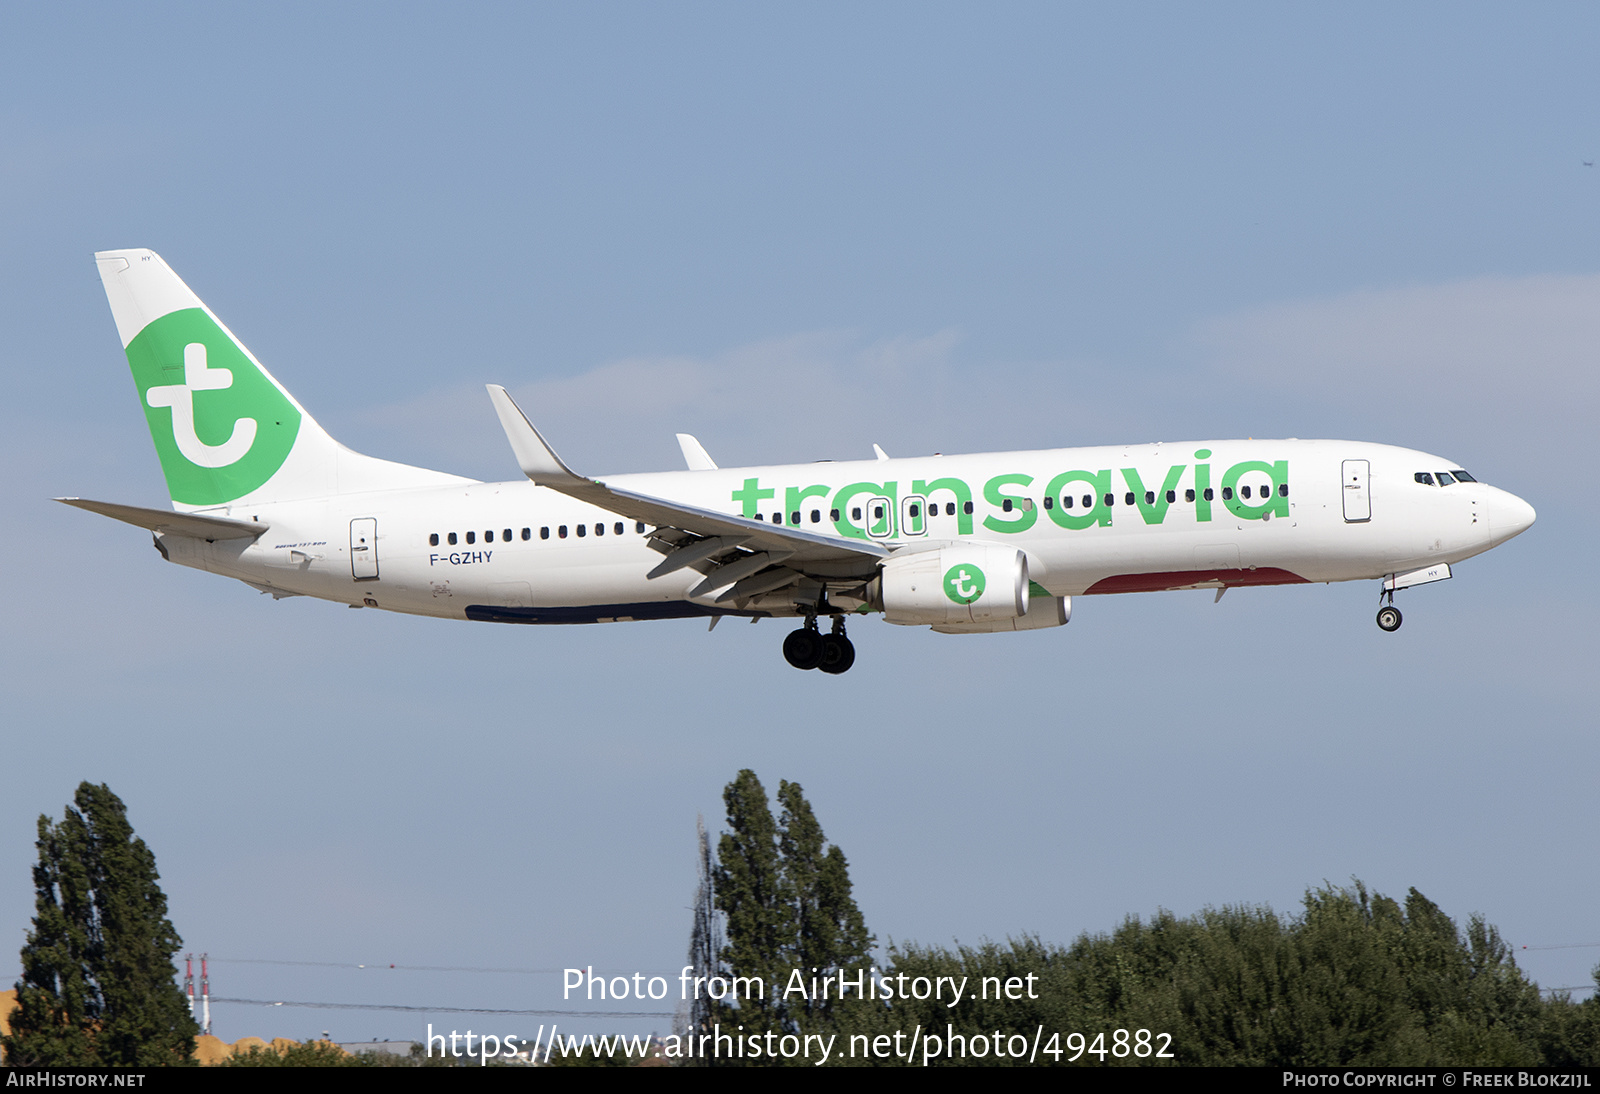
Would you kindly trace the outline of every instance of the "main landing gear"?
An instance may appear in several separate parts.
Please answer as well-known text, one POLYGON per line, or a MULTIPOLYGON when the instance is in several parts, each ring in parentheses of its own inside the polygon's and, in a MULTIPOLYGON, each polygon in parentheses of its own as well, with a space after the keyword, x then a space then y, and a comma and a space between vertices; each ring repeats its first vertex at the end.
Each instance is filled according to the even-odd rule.
POLYGON ((1393 590, 1386 590, 1380 594, 1380 601, 1382 605, 1376 616, 1376 621, 1381 630, 1391 633, 1397 631, 1403 623, 1402 613, 1393 604, 1393 590), (1382 603, 1386 596, 1388 603, 1382 603))
POLYGON ((855 650, 846 633, 843 616, 833 616, 831 633, 823 634, 818 630, 816 616, 807 616, 805 625, 787 635, 783 643, 783 655, 790 665, 802 670, 819 669, 825 673, 836 675, 846 672, 855 662, 855 650))

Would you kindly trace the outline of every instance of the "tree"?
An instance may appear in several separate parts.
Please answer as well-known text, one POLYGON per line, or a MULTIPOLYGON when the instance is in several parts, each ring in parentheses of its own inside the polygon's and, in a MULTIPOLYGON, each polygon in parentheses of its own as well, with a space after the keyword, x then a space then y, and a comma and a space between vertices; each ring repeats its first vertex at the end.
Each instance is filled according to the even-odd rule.
POLYGON ((759 977, 764 989, 760 997, 740 1000, 755 1010, 755 1023, 772 1028, 774 977, 780 985, 786 959, 792 948, 792 912, 786 901, 782 867, 777 842, 777 831, 764 788, 752 770, 745 769, 725 788, 724 797, 730 831, 720 837, 714 883, 716 907, 726 915, 724 961, 736 977, 759 977))
POLYGON ((39 817, 39 863, 35 866, 36 914, 21 955, 23 977, 17 982, 18 1004, 11 1018, 11 1033, 0 1042, 7 1064, 14 1066, 164 1066, 193 1063, 197 1028, 177 983, 172 957, 182 944, 167 916, 166 899, 159 886, 154 856, 128 825, 125 806, 106 786, 84 782, 59 823, 39 817))
POLYGON ((764 788, 752 771, 744 770, 724 790, 730 830, 721 836, 714 878, 714 904, 727 916, 722 961, 731 976, 760 979, 765 990, 761 998, 739 998, 739 1020, 748 1028, 814 1032, 837 1019, 842 1008, 835 987, 824 1000, 809 994, 813 978, 819 982, 842 970, 868 969, 874 941, 853 898, 846 857, 837 846, 829 846, 799 783, 779 782, 780 819, 775 823, 764 788), (783 994, 797 970, 808 989, 804 998, 783 994))
MULTIPOLYGON (((778 800, 784 809, 779 822, 779 849, 784 871, 784 898, 791 908, 793 941, 788 960, 808 978, 814 969, 821 976, 832 970, 869 967, 874 939, 866 930, 864 919, 854 901, 845 856, 838 846, 825 847, 824 834, 798 784, 781 780, 778 800)), ((796 1009, 806 1018, 831 1017, 837 1009, 838 996, 830 994, 820 999, 808 996, 796 1009)))

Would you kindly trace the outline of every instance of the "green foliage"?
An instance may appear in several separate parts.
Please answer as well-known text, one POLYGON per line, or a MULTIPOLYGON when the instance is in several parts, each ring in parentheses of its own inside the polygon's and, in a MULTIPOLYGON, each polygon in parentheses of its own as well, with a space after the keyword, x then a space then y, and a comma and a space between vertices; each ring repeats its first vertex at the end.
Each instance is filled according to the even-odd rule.
POLYGON ((310 1041, 276 1046, 253 1045, 245 1052, 236 1052, 220 1065, 224 1067, 370 1067, 376 1064, 372 1054, 351 1054, 326 1041, 310 1041))
POLYGON ((715 907, 726 916, 720 974, 736 978, 759 978, 766 991, 755 998, 740 997, 738 1007, 713 1007, 709 1017, 725 1026, 743 1024, 747 1029, 791 1033, 840 1032, 847 1028, 877 1029, 882 1020, 881 1008, 853 998, 841 1001, 832 992, 826 999, 783 994, 797 969, 809 987, 812 978, 870 968, 874 941, 854 900, 846 858, 838 846, 830 846, 799 784, 781 781, 778 796, 782 815, 774 821, 765 790, 753 771, 743 770, 724 792, 729 830, 721 836, 712 887, 715 907))
POLYGON ((0 1041, 6 1062, 13 1066, 166 1066, 192 1063, 197 1029, 176 982, 172 956, 182 944, 169 919, 152 852, 132 833, 123 803, 106 787, 84 782, 58 824, 41 815, 38 826, 39 863, 35 866, 36 915, 20 957, 23 970, 9 1036, 0 1041))
POLYGON ((392 1068, 478 1066, 476 1059, 458 1059, 448 1055, 428 1057, 422 1044, 413 1042, 407 1055, 377 1051, 350 1053, 327 1041, 308 1041, 299 1043, 277 1043, 265 1046, 253 1045, 246 1051, 235 1053, 216 1066, 229 1067, 369 1067, 392 1068))
MULTIPOLYGON (((951 950, 911 945, 894 948, 891 975, 968 977, 968 998, 953 1009, 936 1002, 894 1002, 894 1024, 977 1034, 1035 1029, 1094 1034, 1122 1029, 1170 1033, 1177 1064, 1269 1066, 1520 1066, 1562 1062, 1593 1063, 1600 1026, 1600 1003, 1541 1002, 1537 987, 1524 977, 1495 929, 1474 916, 1464 931, 1414 888, 1402 905, 1357 883, 1349 888, 1308 891, 1300 915, 1285 920, 1268 908, 1243 906, 1209 909, 1186 919, 1162 911, 1146 923, 1132 917, 1110 935, 1083 936, 1066 949, 1030 938, 951 950), (976 998, 984 989, 1030 973, 1037 975, 1036 999, 976 998)), ((1085 1054, 1079 1063, 1142 1064, 1164 1061, 1085 1054)))
POLYGON ((775 1014, 770 989, 775 980, 782 982, 787 954, 793 950, 793 911, 787 902, 777 832, 765 791, 755 774, 746 768, 725 788, 724 797, 730 830, 720 837, 714 881, 715 905, 726 917, 723 960, 735 976, 760 978, 768 992, 746 1002, 748 1023, 770 1029, 775 1014))

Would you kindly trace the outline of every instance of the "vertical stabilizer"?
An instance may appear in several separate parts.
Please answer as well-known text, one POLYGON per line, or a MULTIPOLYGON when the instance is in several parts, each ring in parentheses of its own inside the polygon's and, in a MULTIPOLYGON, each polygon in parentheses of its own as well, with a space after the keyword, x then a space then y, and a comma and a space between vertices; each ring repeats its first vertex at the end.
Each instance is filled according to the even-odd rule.
POLYGON ((456 477, 362 456, 338 445, 172 270, 153 251, 139 249, 96 253, 96 261, 175 509, 204 509, 246 502, 264 502, 462 481, 456 477))

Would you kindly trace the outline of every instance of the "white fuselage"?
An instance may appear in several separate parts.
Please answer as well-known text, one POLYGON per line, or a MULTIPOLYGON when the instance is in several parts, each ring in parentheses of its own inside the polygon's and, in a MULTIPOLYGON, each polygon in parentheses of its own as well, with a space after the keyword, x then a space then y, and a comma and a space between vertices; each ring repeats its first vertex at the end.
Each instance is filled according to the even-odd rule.
MULTIPOLYGON (((1453 471, 1460 465, 1424 453, 1380 444, 1321 440, 1238 440, 1047 450, 608 476, 607 485, 708 510, 913 551, 964 540, 1006 544, 1025 552, 1030 582, 1053 596, 1202 587, 1373 579, 1474 556, 1527 528, 1533 509, 1516 496, 1480 482, 1421 483, 1416 475, 1453 471)), ((255 541, 159 537, 170 560, 243 580, 267 591, 450 618, 502 618, 493 608, 514 609, 519 621, 560 623, 713 614, 735 607, 687 597, 703 575, 688 568, 651 580, 645 575, 662 557, 647 541, 651 528, 526 481, 443 485, 224 507, 206 512, 270 525, 255 541)), ((799 614, 781 595, 743 604, 745 614, 799 614)), ((846 602, 862 576, 842 573, 830 593, 846 602)))

